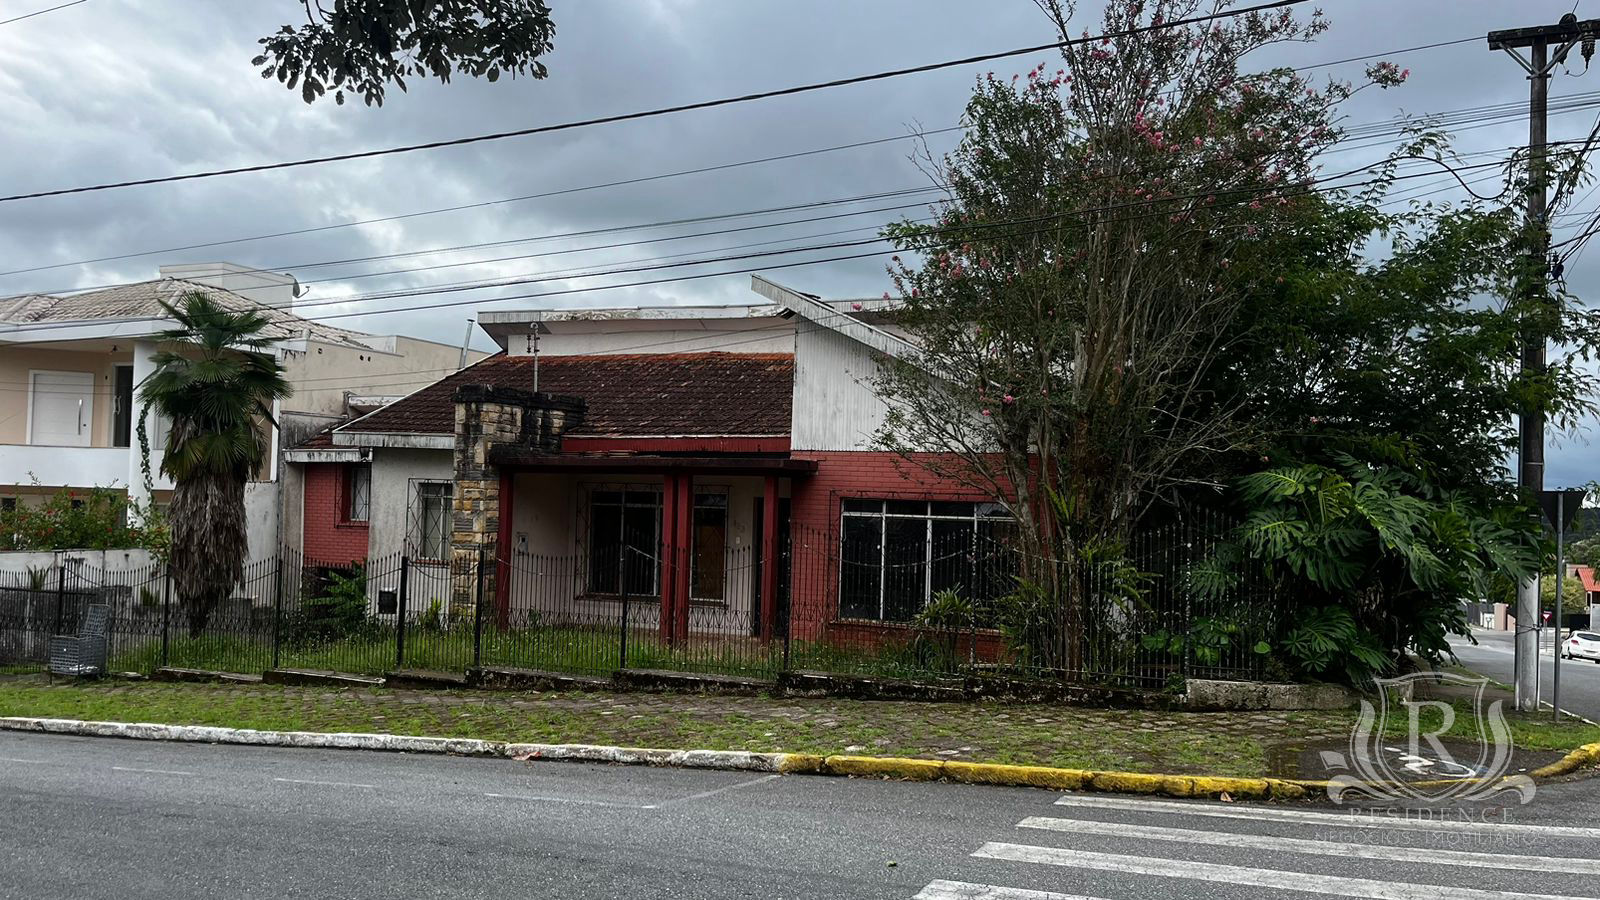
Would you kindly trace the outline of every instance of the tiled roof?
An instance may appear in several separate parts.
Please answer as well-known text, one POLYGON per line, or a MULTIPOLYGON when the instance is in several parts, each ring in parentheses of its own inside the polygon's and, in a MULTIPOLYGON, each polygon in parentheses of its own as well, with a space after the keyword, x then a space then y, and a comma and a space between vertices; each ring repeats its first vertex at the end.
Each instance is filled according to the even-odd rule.
MULTIPOLYGON (((669 436, 786 436, 790 434, 794 362, 791 354, 702 353, 559 356, 538 357, 538 388, 540 392, 583 398, 587 408, 582 424, 566 433, 576 436, 664 437, 669 436)), ((484 385, 533 389, 534 357, 499 354, 485 359, 341 428, 345 431, 447 434, 454 432, 454 391, 462 385, 484 385)))
POLYGON ((1600 579, 1597 579, 1597 574, 1594 568, 1586 566, 1576 566, 1576 571, 1581 582, 1584 591, 1589 593, 1600 592, 1600 579))
POLYGON ((29 295, 0 299, 0 322, 22 324, 39 322, 91 321, 105 319, 158 319, 167 317, 159 301, 175 302, 191 290, 203 293, 225 308, 238 311, 253 310, 265 313, 269 323, 263 332, 268 338, 281 339, 307 338, 328 343, 365 347, 360 333, 323 324, 300 317, 289 310, 263 304, 221 288, 183 279, 164 278, 65 296, 29 295))

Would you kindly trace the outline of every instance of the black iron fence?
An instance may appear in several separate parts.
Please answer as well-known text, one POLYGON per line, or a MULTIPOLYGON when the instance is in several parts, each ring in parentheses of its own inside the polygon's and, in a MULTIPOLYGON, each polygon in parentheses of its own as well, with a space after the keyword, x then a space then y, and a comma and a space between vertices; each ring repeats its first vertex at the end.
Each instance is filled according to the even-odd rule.
POLYGON ((1004 522, 932 515, 898 519, 891 513, 828 533, 797 528, 786 532, 774 559, 750 545, 687 549, 625 545, 564 555, 465 553, 448 562, 393 555, 354 561, 320 561, 290 551, 250 565, 233 595, 202 615, 175 593, 163 569, 103 571, 63 564, 25 575, 0 576, 0 664, 43 663, 50 634, 71 634, 89 603, 110 607, 110 668, 148 673, 162 666, 238 672, 291 668, 374 675, 403 669, 458 673, 475 666, 606 676, 620 669, 653 669, 771 677, 787 670, 932 680, 990 674, 1139 687, 1164 687, 1188 677, 1258 679, 1264 659, 1253 647, 1276 627, 1265 586, 1238 583, 1201 592, 1194 583, 1193 566, 1211 552, 1220 529, 1215 521, 1178 525, 1142 534, 1114 559, 1060 561, 1024 554, 1004 522))

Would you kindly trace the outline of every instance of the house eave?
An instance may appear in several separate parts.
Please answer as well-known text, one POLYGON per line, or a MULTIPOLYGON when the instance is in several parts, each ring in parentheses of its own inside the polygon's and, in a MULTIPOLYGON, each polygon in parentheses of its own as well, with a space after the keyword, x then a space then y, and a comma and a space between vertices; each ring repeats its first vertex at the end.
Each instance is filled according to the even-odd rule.
POLYGON ((396 449, 422 449, 453 450, 455 445, 455 437, 449 434, 396 432, 356 431, 345 431, 337 430, 332 433, 332 440, 335 445, 343 447, 385 448, 396 449))

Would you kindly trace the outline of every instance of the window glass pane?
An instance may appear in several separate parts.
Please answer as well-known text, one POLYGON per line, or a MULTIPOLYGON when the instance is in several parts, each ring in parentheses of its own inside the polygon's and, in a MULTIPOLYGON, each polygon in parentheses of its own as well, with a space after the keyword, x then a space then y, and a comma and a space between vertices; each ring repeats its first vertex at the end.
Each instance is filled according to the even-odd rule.
POLYGON ((886 513, 893 515, 903 515, 926 516, 928 507, 927 501, 920 501, 891 500, 886 502, 886 513))
POLYGON ((625 495, 625 503, 630 506, 659 506, 660 500, 660 494, 656 492, 647 490, 637 490, 629 489, 625 495))
POLYGON ((726 495, 702 495, 697 497, 693 517, 691 584, 691 597, 696 599, 719 600, 724 599, 726 526, 727 520, 726 495), (702 498, 719 500, 723 505, 700 505, 702 498))
POLYGON ((639 506, 631 505, 622 510, 623 540, 630 549, 625 558, 624 570, 627 578, 626 588, 630 594, 645 595, 656 593, 656 577, 658 570, 656 562, 660 512, 659 505, 639 506))
POLYGON ((927 520, 923 518, 886 518, 884 545, 884 621, 907 622, 920 611, 927 595, 927 520))
POLYGON ((348 507, 346 511, 348 521, 363 522, 369 520, 370 506, 370 488, 371 470, 368 464, 355 464, 348 469, 348 507))
POLYGON ((619 593, 619 562, 621 553, 622 513, 620 506, 595 503, 591 506, 588 543, 589 591, 597 593, 619 593))
POLYGON ((974 514, 974 504, 967 502, 936 501, 931 504, 933 516, 949 516, 969 518, 974 514))
POLYGON ((705 507, 726 508, 727 504, 727 494, 718 492, 714 493, 709 492, 705 493, 696 493, 694 502, 696 507, 705 507))
POLYGON ((864 517, 845 517, 841 529, 840 614, 841 618, 880 619, 881 561, 881 519, 864 517))
POLYGON ((975 544, 974 563, 974 599, 983 602, 996 600, 1009 594, 1015 589, 1018 569, 1015 522, 1008 520, 980 520, 975 544))
POLYGON ((883 509, 883 501, 879 500, 856 498, 845 498, 841 501, 843 511, 849 513, 853 512, 864 513, 881 513, 883 509))
POLYGON ((442 560, 448 557, 450 534, 450 507, 451 485, 447 483, 421 483, 416 485, 417 550, 424 558, 442 560))
POLYGON ((980 503, 974 504, 976 514, 981 517, 1011 518, 1003 505, 991 502, 980 503))
POLYGON ((970 519, 935 519, 932 523, 932 542, 930 550, 932 573, 930 590, 933 595, 948 589, 957 591, 963 598, 971 598, 974 585, 972 574, 973 526, 970 519))

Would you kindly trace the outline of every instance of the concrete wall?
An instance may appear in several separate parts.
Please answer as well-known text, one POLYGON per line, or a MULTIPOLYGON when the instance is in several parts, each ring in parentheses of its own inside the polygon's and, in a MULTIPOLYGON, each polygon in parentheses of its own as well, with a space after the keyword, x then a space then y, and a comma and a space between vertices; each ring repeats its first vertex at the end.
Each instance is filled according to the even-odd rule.
POLYGON ((376 557, 402 553, 406 548, 409 527, 408 514, 412 491, 412 482, 417 480, 452 481, 454 473, 452 454, 450 450, 420 450, 378 449, 373 451, 372 468, 372 490, 369 526, 369 553, 376 557))
MULTIPOLYGON (((619 615, 615 600, 586 598, 588 497, 591 490, 644 487, 660 491, 663 479, 657 475, 621 474, 576 477, 558 473, 524 474, 515 477, 512 534, 513 552, 526 545, 526 555, 515 553, 518 570, 512 577, 509 597, 514 621, 535 609, 544 621, 609 622, 619 615)), ((764 494, 764 478, 749 476, 696 478, 695 490, 725 492, 728 496, 724 596, 722 605, 696 601, 691 610, 691 630, 735 633, 749 627, 756 588, 754 567, 761 548, 755 545, 755 501, 764 494)), ((635 627, 651 629, 658 620, 658 597, 637 598, 630 620, 635 627)))
POLYGON ((244 491, 244 503, 246 520, 248 559, 254 560, 274 557, 280 552, 279 485, 274 482, 247 482, 244 491))
MULTIPOLYGON (((282 402, 284 410, 294 413, 344 416, 346 393, 362 395, 404 395, 426 386, 457 370, 460 353, 459 347, 408 337, 395 337, 394 352, 307 341, 304 351, 285 349, 283 359, 287 378, 295 389, 294 395, 282 402)), ((468 356, 469 363, 485 356, 481 351, 471 351, 468 356)))
MULTIPOLYGON (((91 413, 91 447, 110 447, 115 363, 132 364, 132 341, 118 347, 118 352, 81 352, 17 346, 7 346, 0 350, 0 444, 25 444, 27 439, 30 370, 38 370, 88 373, 95 377, 91 413)), ((0 481, 11 481, 10 473, 0 473, 0 481)))
MULTIPOLYGON (((679 353, 703 351, 722 351, 742 353, 789 353, 794 349, 793 327, 787 320, 775 319, 628 320, 620 319, 589 322, 564 322, 551 324, 554 333, 540 335, 537 351, 542 355, 653 353, 679 353)), ((529 355, 532 351, 531 336, 513 336, 508 342, 507 352, 512 355, 529 355)))

